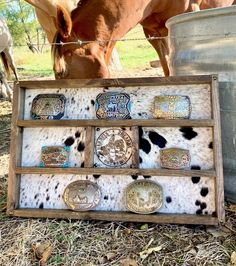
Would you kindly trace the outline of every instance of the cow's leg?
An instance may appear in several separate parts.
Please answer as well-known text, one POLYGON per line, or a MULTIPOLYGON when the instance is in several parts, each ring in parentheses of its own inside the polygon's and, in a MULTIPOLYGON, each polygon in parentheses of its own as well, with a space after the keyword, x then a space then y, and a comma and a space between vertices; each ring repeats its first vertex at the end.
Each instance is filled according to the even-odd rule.
POLYGON ((0 79, 1 95, 6 99, 12 101, 12 99, 13 93, 11 88, 8 84, 4 74, 0 69, 0 79))
POLYGON ((17 68, 16 68, 13 58, 13 52, 11 47, 10 47, 6 49, 5 48, 4 52, 6 56, 9 63, 9 65, 11 68, 15 76, 16 80, 18 80, 17 68))
POLYGON ((148 29, 144 27, 143 28, 145 35, 147 38, 152 37, 157 37, 157 39, 148 39, 148 40, 157 52, 159 57, 162 68, 165 76, 169 76, 168 57, 169 53, 169 49, 167 40, 168 30, 165 28, 164 27, 160 29, 158 27, 158 32, 153 30, 148 29), (159 36, 159 40, 158 38, 159 36))

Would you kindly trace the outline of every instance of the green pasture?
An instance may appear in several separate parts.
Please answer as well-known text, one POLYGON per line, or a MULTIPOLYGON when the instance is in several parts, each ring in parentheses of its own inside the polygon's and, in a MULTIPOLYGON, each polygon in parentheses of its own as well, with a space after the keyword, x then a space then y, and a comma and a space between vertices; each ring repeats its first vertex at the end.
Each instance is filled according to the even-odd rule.
MULTIPOLYGON (((50 45, 46 44, 43 49, 43 53, 32 53, 27 46, 14 46, 14 56, 20 76, 21 78, 40 77, 48 77, 53 76, 52 65, 51 58, 50 45)), ((157 59, 156 53, 147 40, 128 40, 126 41, 118 41, 116 45, 117 51, 118 51, 123 70, 128 70, 136 68, 143 69, 141 68, 149 67, 149 61, 157 59)), ((133 39, 144 38, 144 36, 141 27, 136 27, 127 34, 125 38, 129 39, 133 39)))

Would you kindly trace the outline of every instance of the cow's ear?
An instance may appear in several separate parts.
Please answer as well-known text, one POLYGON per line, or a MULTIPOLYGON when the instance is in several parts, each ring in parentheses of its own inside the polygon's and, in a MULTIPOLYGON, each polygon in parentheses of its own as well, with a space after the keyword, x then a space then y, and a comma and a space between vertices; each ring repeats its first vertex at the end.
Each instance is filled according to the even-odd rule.
POLYGON ((69 12, 61 5, 57 5, 57 13, 56 26, 58 31, 63 38, 68 38, 70 36, 72 28, 72 21, 69 12))

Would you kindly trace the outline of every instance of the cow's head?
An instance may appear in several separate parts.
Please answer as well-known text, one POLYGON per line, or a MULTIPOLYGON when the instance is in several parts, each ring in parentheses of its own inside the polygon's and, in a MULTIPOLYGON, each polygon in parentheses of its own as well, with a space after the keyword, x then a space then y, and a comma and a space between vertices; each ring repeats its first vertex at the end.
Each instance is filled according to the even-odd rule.
POLYGON ((58 5, 57 10, 57 18, 56 20, 57 32, 54 38, 54 41, 52 45, 52 49, 53 67, 56 79, 69 79, 84 78, 88 79, 93 78, 105 78, 109 77, 109 71, 105 60, 104 47, 94 40, 90 40, 82 42, 80 42, 79 37, 75 34, 73 22, 70 15, 64 7, 58 5))

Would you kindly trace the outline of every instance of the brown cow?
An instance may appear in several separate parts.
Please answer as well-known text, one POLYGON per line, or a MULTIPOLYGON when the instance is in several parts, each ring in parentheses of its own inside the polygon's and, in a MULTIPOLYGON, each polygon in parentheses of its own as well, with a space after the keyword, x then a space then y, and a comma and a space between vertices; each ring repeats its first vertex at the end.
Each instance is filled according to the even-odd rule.
POLYGON ((169 0, 81 0, 76 9, 72 11, 71 16, 63 6, 58 6, 57 19, 57 27, 58 31, 53 42, 57 43, 61 42, 68 45, 57 45, 53 46, 52 52, 54 64, 54 70, 56 78, 104 78, 109 77, 109 72, 107 66, 116 39, 120 39, 131 29, 139 23, 143 26, 144 33, 148 37, 162 37, 159 39, 149 40, 152 45, 158 53, 165 76, 169 76, 169 70, 167 62, 168 50, 168 46, 165 38, 168 33, 165 24, 168 19, 176 15, 198 9, 195 7, 199 4, 201 8, 231 5, 235 0, 205 0, 201 1, 197 0, 179 0, 177 1, 169 0), (77 44, 79 40, 83 42, 77 44))
POLYGON ((54 65, 54 70, 56 78, 84 78, 109 77, 109 72, 107 66, 113 48, 115 44, 113 40, 122 37, 139 22, 143 26, 144 32, 147 37, 160 37, 163 39, 155 40, 149 40, 158 53, 165 75, 169 76, 169 70, 167 62, 168 52, 168 46, 165 38, 168 32, 165 23, 167 19, 178 14, 201 9, 226 6, 231 5, 234 0, 180 0, 176 1, 170 0, 91 0, 80 0, 78 6, 74 11, 70 18, 70 12, 75 7, 78 0, 24 0, 35 7, 36 13, 39 21, 46 32, 49 42, 53 42, 53 37, 56 33, 55 41, 71 42, 77 42, 79 39, 83 41, 89 40, 94 42, 77 45, 56 46, 52 48, 54 65), (63 31, 70 28, 71 26, 71 32, 66 37, 63 31), (58 12, 57 16, 57 4, 59 4, 58 12))
MULTIPOLYGON (((43 0, 45 1, 39 0, 24 0, 27 2, 33 6, 34 6, 37 17, 38 20, 45 32, 47 36, 48 41, 51 43, 53 42, 53 39, 57 31, 55 20, 56 22, 57 9, 57 5, 63 5, 69 13, 76 7, 79 0, 43 0)), ((115 70, 119 70, 122 68, 120 63, 118 54, 115 48, 114 50, 113 48, 111 61, 109 66, 115 70)))
POLYGON ((48 40, 50 43, 52 42, 54 37, 57 30, 56 27, 56 22, 55 24, 57 13, 57 5, 63 5, 63 6, 69 13, 76 7, 79 0, 28 0, 24 0, 27 2, 33 6, 34 6, 37 17, 39 22, 46 33, 48 40))

